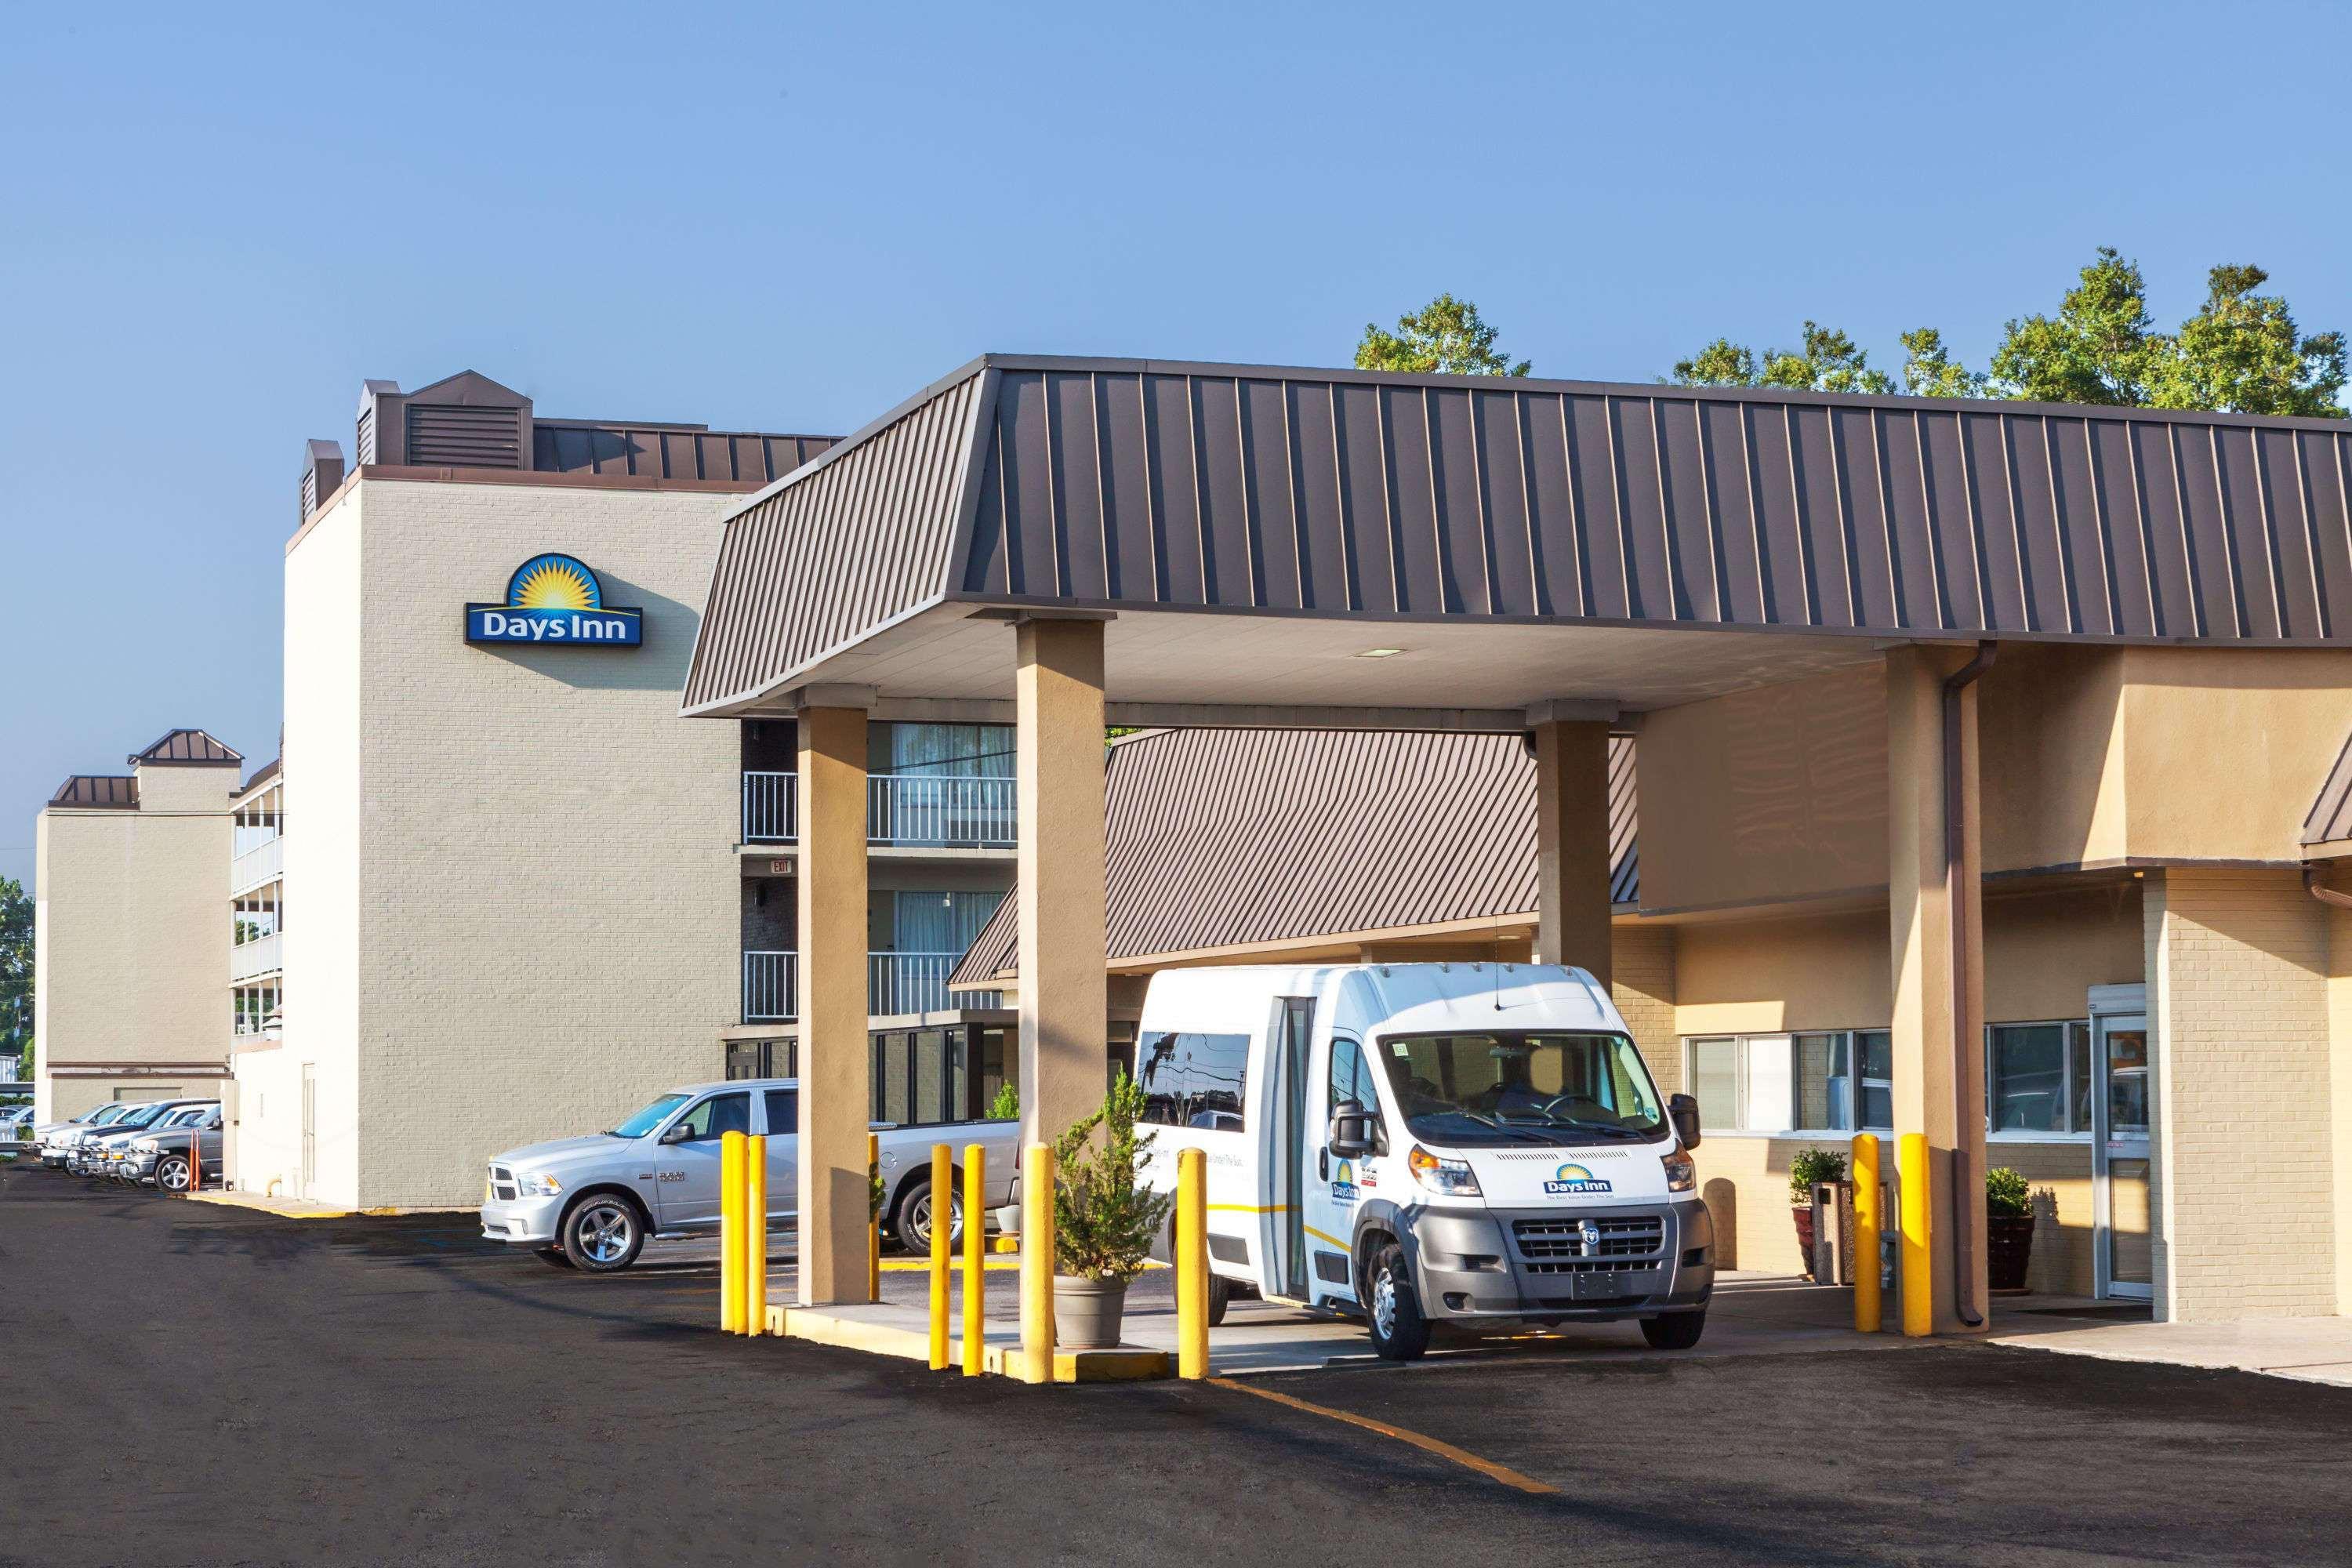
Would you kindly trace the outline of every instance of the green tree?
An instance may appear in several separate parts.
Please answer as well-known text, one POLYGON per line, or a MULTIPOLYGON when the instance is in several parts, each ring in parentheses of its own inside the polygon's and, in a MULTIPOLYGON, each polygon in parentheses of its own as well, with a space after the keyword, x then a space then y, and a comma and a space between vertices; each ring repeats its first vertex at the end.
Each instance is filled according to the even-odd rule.
POLYGON ((1399 318, 1394 334, 1368 322, 1356 352, 1355 363, 1360 369, 1426 374, 1526 376, 1531 370, 1531 361, 1522 360, 1514 364, 1495 347, 1498 330, 1485 322, 1473 303, 1443 292, 1420 310, 1399 318))
POLYGON ((1907 354, 1904 370, 1904 390, 1906 395, 1926 397, 1985 397, 1987 391, 1987 377, 1951 360, 1937 328, 1922 328, 1899 335, 1907 354))
POLYGON ((2302 336, 2284 298, 2257 294, 2269 275, 2258 266, 2224 264, 2210 269, 2208 296, 2201 310, 2184 322, 2155 376, 2149 402, 2156 407, 2209 409, 2245 414, 2342 417, 2346 414, 2337 398, 2347 381, 2346 342, 2341 331, 2302 336))
POLYGON ((2143 274, 2136 262, 2124 259, 2113 247, 2100 247, 2093 262, 2081 270, 2077 286, 2064 293, 2056 316, 2034 315, 2009 321, 1990 363, 1993 389, 2001 395, 2032 400, 2095 405, 2145 405, 2173 343, 2151 329, 2143 274))
POLYGON ((1868 366, 1867 354, 1844 331, 1805 321, 1800 348, 1768 348, 1760 353, 1721 337, 1692 357, 1676 363, 1670 378, 1678 384, 1764 386, 1841 393, 1888 394, 1896 389, 1891 377, 1868 366))
POLYGON ((16 879, 0 878, 0 1039, 25 1052, 26 1076, 30 1075, 30 1036, 34 976, 34 902, 16 879))

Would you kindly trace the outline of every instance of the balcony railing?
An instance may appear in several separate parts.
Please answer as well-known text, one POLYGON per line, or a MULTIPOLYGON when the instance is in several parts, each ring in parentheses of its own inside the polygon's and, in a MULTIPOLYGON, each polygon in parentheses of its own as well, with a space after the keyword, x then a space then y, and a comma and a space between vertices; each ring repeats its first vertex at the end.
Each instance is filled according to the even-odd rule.
POLYGON ((868 837, 872 843, 907 846, 1011 847, 1016 844, 1017 782, 1014 778, 909 775, 874 775, 868 778, 868 837))
MULTIPOLYGON (((942 847, 1012 847, 1016 844, 1017 785, 1016 779, 875 774, 868 779, 868 841, 877 845, 942 847)), ((747 843, 788 843, 796 840, 796 773, 788 772, 745 772, 742 776, 742 842, 747 843)))
POLYGON ((742 842, 747 843, 789 843, 796 839, 796 773, 789 772, 746 772, 742 775, 742 842))
POLYGON ((229 978, 233 983, 282 969, 281 934, 275 932, 232 945, 229 978))
POLYGON ((234 894, 259 886, 282 875, 284 841, 281 835, 269 838, 235 856, 232 860, 229 890, 234 894))
MULTIPOLYGON (((877 1016, 946 1011, 958 1008, 992 1008, 1002 1005, 998 993, 950 994, 945 984, 962 955, 951 952, 873 952, 868 954, 868 1015, 877 1016)), ((781 951, 747 951, 743 955, 742 1022, 749 1023, 792 1021, 797 1016, 797 953, 781 951)))

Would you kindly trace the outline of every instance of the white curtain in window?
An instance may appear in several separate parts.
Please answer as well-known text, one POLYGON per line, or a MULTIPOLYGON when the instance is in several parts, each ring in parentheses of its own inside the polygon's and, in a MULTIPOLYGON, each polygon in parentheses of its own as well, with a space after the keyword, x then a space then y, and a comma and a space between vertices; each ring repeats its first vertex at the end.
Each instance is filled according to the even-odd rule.
POLYGON ((1000 891, 899 891, 893 895, 894 950, 902 952, 962 952, 971 945, 1005 895, 1000 891))
POLYGON ((898 722, 889 726, 889 766, 894 774, 917 776, 1009 778, 1013 776, 1014 731, 1004 726, 898 722))

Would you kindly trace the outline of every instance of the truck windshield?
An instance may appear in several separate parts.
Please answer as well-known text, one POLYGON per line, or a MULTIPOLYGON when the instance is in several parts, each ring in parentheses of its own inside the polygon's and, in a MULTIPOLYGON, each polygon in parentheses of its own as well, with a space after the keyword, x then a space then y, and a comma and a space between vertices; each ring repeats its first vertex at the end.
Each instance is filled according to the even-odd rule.
POLYGON ((1665 1128, 1657 1096, 1635 1046, 1623 1035, 1540 1032, 1503 1032, 1389 1037, 1378 1047, 1409 1128, 1418 1138, 1454 1145, 1520 1142, 1573 1143, 1654 1137, 1665 1128))
POLYGON ((645 1136, 657 1126, 688 1097, 682 1094, 672 1093, 664 1095, 609 1131, 609 1135, 632 1139, 645 1136))

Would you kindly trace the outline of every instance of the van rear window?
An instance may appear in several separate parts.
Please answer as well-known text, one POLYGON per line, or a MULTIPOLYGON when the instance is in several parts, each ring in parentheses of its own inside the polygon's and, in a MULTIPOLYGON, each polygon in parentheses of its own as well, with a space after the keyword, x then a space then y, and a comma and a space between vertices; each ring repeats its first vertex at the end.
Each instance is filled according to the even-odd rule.
POLYGON ((1250 1037, 1240 1034, 1147 1031, 1138 1040, 1136 1081, 1147 1100, 1142 1121, 1157 1125, 1230 1131, 1245 1131, 1244 1097, 1250 1037))

